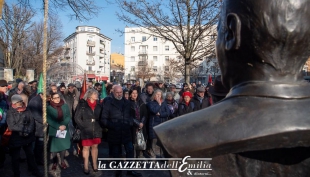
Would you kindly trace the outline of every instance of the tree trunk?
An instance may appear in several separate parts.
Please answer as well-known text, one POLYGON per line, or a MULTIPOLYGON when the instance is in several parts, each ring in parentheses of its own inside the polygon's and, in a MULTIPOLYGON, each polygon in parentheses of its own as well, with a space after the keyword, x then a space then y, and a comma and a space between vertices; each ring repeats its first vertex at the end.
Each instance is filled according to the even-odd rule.
POLYGON ((190 60, 189 59, 185 59, 185 82, 188 83, 190 82, 190 60))

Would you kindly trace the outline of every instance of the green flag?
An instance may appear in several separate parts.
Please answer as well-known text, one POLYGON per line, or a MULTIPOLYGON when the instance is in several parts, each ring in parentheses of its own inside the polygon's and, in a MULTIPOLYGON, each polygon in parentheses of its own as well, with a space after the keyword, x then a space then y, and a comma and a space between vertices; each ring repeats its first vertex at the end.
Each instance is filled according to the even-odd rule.
POLYGON ((105 98, 107 95, 105 84, 106 83, 102 82, 102 88, 101 92, 100 97, 101 100, 105 98))
POLYGON ((38 84, 37 93, 38 94, 43 93, 43 75, 44 74, 40 73, 40 76, 38 84))

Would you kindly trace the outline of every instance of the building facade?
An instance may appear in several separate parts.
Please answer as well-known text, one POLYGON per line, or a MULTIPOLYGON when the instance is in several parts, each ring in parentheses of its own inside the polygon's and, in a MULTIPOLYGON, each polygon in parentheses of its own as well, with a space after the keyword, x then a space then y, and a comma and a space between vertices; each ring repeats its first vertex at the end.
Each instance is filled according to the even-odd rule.
MULTIPOLYGON (((141 79, 137 73, 140 67, 148 67, 147 71, 152 71, 152 77, 148 79, 152 81, 162 80, 166 80, 164 74, 165 71, 169 71, 169 67, 168 63, 169 59, 175 59, 180 56, 172 43, 156 36, 141 32, 141 28, 130 28, 126 27, 125 30, 125 81, 130 82, 136 80, 141 79)), ((144 73, 147 74, 147 72, 144 73)))
MULTIPOLYGON (((141 28, 133 28, 125 27, 125 80, 131 82, 138 79, 147 80, 142 76, 147 74, 151 71, 153 71, 150 76, 145 78, 150 78, 149 80, 153 81, 162 80, 166 82, 170 82, 175 83, 184 82, 184 78, 181 72, 182 69, 177 70, 175 64, 178 67, 182 67, 180 63, 184 62, 183 57, 179 54, 174 45, 171 41, 168 41, 155 35, 153 35, 145 29, 141 28), (141 67, 143 70, 141 73, 141 67)), ((191 82, 196 82, 200 81, 203 83, 207 81, 210 74, 213 77, 220 74, 219 69, 217 70, 216 64, 215 57, 204 57, 195 61, 196 67, 191 69, 190 76, 191 82)), ((214 26, 214 32, 208 37, 212 38, 212 41, 215 41, 216 33, 216 29, 214 26)), ((206 38, 205 42, 210 39, 206 38)))
POLYGON ((116 83, 124 83, 124 74, 125 58, 123 54, 117 53, 112 53, 111 56, 110 62, 111 66, 110 71, 111 69, 110 77, 110 81, 116 83))
MULTIPOLYGON (((87 74, 88 79, 94 79, 98 81, 109 81, 110 75, 110 65, 111 43, 111 39, 108 37, 100 33, 100 29, 96 27, 92 26, 77 26, 75 32, 64 39, 64 50, 63 57, 60 62, 66 61, 75 63, 82 67, 87 74)), ((78 76, 73 76, 73 80, 82 76, 78 76)))

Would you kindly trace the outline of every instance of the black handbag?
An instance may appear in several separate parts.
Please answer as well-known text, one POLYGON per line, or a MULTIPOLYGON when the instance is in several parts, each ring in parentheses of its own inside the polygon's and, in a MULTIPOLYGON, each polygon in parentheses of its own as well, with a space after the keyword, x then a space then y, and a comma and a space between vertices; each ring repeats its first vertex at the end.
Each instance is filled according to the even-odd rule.
POLYGON ((79 143, 81 139, 81 132, 79 128, 76 128, 73 134, 72 138, 72 142, 75 143, 79 143))

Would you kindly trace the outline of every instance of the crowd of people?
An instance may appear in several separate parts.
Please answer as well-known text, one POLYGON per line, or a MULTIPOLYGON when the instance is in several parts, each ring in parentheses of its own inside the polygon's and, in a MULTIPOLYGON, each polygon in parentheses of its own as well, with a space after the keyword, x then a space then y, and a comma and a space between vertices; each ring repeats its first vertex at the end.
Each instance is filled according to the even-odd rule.
MULTIPOLYGON (((87 82, 87 90, 81 90, 81 85, 71 83, 66 86, 63 82, 59 87, 55 84, 49 84, 46 97, 47 103, 48 141, 48 149, 51 158, 50 162, 52 171, 60 168, 66 170, 69 166, 65 158, 68 149, 73 149, 73 154, 80 154, 83 158, 84 165, 83 172, 90 175, 90 167, 94 173, 98 172, 98 145, 105 139, 109 145, 109 157, 114 158, 121 158, 123 146, 128 158, 160 158, 166 156, 161 147, 154 132, 153 127, 171 119, 211 106, 215 102, 224 98, 228 91, 222 87, 218 77, 211 88, 193 84, 184 83, 181 91, 176 91, 176 86, 171 83, 168 87, 162 82, 148 83, 142 88, 137 80, 133 85, 128 83, 123 86, 106 83, 103 90, 102 83, 87 82), (142 131, 146 144, 146 150, 135 149, 136 135, 137 131, 142 131), (77 143, 72 143, 72 135, 77 128, 81 131, 81 141, 77 143), (89 166, 89 158, 91 154, 92 166, 89 166), (104 99, 103 95, 107 95, 104 99)), ((20 176, 19 166, 20 152, 22 148, 25 152, 29 169, 36 176, 44 176, 39 170, 37 165, 43 165, 44 160, 43 151, 44 144, 43 139, 43 94, 38 91, 38 81, 33 81, 26 83, 18 78, 15 83, 9 83, 4 80, 0 80, 0 143, 0 167, 3 167, 6 151, 11 155, 14 176, 20 176)), ((134 171, 127 171, 127 175, 136 176, 142 175, 134 171)), ((121 176, 121 171, 116 171, 116 176, 121 176)))

